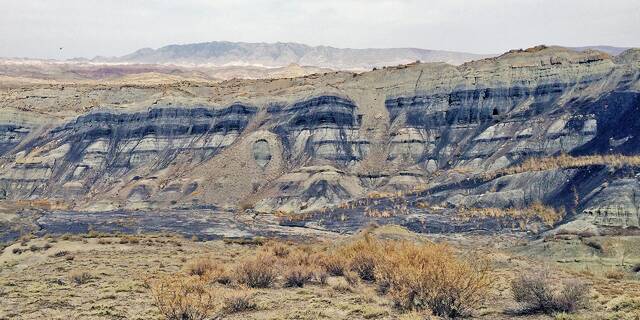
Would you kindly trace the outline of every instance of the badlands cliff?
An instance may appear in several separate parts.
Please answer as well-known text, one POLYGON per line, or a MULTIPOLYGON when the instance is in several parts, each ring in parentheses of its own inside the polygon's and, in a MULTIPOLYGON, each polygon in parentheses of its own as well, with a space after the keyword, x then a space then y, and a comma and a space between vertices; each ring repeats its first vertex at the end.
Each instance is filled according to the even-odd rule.
POLYGON ((401 65, 362 73, 334 72, 295 78, 214 82, 189 80, 149 84, 133 81, 100 83, 36 82, 4 79, 0 85, 0 199, 58 201, 75 210, 157 209, 211 207, 311 215, 312 219, 349 210, 369 210, 374 197, 377 212, 443 210, 453 215, 476 209, 516 209, 542 205, 563 213, 554 223, 585 223, 596 226, 638 227, 640 213, 639 184, 640 128, 640 52, 634 48, 614 57, 598 51, 577 52, 562 48, 542 46, 455 66, 442 63, 401 65))

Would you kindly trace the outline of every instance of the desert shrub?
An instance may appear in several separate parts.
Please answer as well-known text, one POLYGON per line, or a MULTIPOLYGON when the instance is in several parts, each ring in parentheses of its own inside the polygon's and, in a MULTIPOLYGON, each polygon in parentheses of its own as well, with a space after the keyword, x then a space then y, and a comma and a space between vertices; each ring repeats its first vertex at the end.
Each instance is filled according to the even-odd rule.
POLYGON ((83 271, 74 271, 69 274, 69 280, 77 285, 79 285, 84 284, 88 282, 93 278, 91 274, 89 272, 83 271))
POLYGON ((333 290, 340 293, 348 293, 353 291, 350 285, 348 285, 341 283, 339 283, 333 286, 332 287, 333 290))
POLYGON ((246 311, 255 310, 257 307, 256 303, 253 300, 253 293, 244 289, 243 291, 231 293, 226 295, 224 302, 223 311, 227 314, 237 313, 246 311))
POLYGON ((279 258, 284 258, 288 256, 290 252, 290 248, 287 245, 280 242, 271 242, 267 243, 268 252, 269 251, 275 256, 279 258))
POLYGON ((605 272, 605 277, 609 279, 616 280, 620 280, 624 278, 625 274, 623 271, 619 270, 609 270, 605 272))
POLYGON ((20 239, 20 245, 26 247, 31 239, 30 235, 23 235, 20 239))
POLYGON ((303 287, 307 283, 313 278, 313 274, 307 267, 303 266, 292 266, 287 269, 284 273, 284 287, 303 287))
POLYGON ((20 253, 24 252, 24 250, 20 248, 13 248, 12 251, 13 254, 22 254, 20 253))
POLYGON ((565 282, 563 288, 555 295, 554 299, 554 303, 556 310, 561 312, 570 313, 574 312, 580 308, 585 302, 587 293, 589 289, 587 285, 581 282, 574 280, 565 282))
POLYGON ((317 257, 317 264, 326 271, 329 275, 334 276, 340 276, 344 275, 345 270, 347 262, 343 257, 337 254, 322 254, 317 257))
POLYGON ((636 263, 638 264, 633 265, 631 269, 632 272, 639 273, 640 271, 640 263, 636 263))
POLYGON ((168 320, 202 320, 211 318, 222 309, 220 299, 211 288, 207 287, 206 282, 202 278, 193 276, 180 276, 178 275, 165 277, 153 282, 150 286, 155 305, 163 316, 168 320))
POLYGON ((487 264, 478 259, 473 263, 456 257, 451 249, 447 245, 432 244, 418 245, 406 242, 395 242, 385 244, 384 259, 377 265, 375 278, 379 288, 379 292, 387 294, 399 309, 419 311, 429 310, 436 315, 446 317, 455 317, 468 315, 483 299, 490 284, 487 264))
POLYGON ((276 271, 274 267, 274 260, 271 256, 259 255, 257 257, 244 260, 236 266, 235 273, 235 277, 237 282, 252 288, 266 288, 272 286, 272 285, 276 278, 276 271))
POLYGON ((513 280, 511 284, 511 289, 515 300, 521 304, 523 313, 544 313, 551 314, 557 312, 573 312, 579 308, 584 301, 588 288, 586 285, 575 281, 566 282, 560 290, 555 290, 542 272, 532 274, 524 274, 513 280))
POLYGON ((209 273, 220 273, 221 266, 211 259, 209 258, 200 258, 189 263, 186 268, 189 275, 199 276, 203 276, 209 273))
POLYGON ((348 269, 358 274, 361 279, 365 281, 375 281, 375 271, 376 265, 380 260, 383 255, 381 251, 382 245, 380 241, 373 238, 368 234, 365 234, 363 238, 355 241, 340 248, 339 253, 347 262, 348 269))
POLYGON ((621 295, 610 300, 606 305, 606 309, 611 312, 632 312, 640 310, 640 297, 630 297, 626 295, 621 295))

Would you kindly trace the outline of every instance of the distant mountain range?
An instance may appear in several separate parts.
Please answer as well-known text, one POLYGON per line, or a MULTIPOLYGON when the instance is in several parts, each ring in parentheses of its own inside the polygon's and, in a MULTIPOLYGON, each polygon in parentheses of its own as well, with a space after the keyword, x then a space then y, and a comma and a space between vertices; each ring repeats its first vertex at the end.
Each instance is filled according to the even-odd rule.
POLYGON ((456 65, 473 60, 494 56, 490 54, 486 55, 458 52, 412 48, 364 49, 337 48, 326 46, 312 46, 296 43, 253 43, 216 41, 212 42, 178 45, 168 45, 158 49, 144 48, 127 55, 113 58, 97 57, 91 61, 99 62, 162 64, 195 65, 284 67, 292 64, 344 70, 361 70, 408 63, 418 60, 422 62, 444 62, 456 65))
POLYGON ((594 46, 572 47, 566 47, 568 48, 576 51, 595 50, 604 52, 609 54, 613 56, 616 56, 625 51, 632 48, 628 47, 621 47, 607 46, 601 45, 599 46, 594 46))

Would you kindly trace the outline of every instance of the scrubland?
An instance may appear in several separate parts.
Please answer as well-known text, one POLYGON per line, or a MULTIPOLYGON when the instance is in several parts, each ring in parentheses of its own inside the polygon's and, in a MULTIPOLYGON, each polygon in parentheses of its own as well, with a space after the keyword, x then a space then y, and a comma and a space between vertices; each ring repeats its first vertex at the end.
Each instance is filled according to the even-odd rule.
POLYGON ((634 248, 640 241, 637 237, 558 236, 535 240, 512 236, 467 235, 429 236, 411 233, 399 226, 371 227, 355 235, 309 240, 256 239, 201 241, 170 235, 111 235, 98 233, 24 238, 4 249, 0 258, 0 318, 5 319, 427 319, 450 318, 511 319, 636 319, 640 314, 640 260, 634 248))

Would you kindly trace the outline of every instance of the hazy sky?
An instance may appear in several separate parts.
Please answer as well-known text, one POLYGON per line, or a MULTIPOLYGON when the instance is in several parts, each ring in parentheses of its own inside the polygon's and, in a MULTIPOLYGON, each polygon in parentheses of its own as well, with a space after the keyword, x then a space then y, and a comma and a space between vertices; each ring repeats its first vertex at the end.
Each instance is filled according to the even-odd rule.
POLYGON ((516 48, 523 48, 539 44, 558 44, 570 46, 593 45, 640 46, 640 0, 294 0, 5 0, 0 0, 0 56, 61 58, 123 55, 144 47, 156 48, 168 44, 202 42, 218 40, 256 42, 299 42, 314 45, 361 48, 370 47, 414 47, 485 53, 497 53, 516 48))

